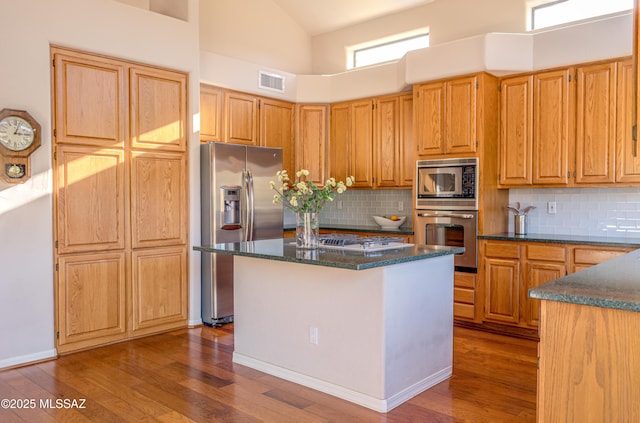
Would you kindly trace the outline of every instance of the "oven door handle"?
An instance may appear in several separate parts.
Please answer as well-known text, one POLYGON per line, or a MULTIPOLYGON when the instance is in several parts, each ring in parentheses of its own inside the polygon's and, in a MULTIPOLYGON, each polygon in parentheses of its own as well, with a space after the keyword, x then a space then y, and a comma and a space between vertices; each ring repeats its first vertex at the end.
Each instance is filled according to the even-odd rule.
POLYGON ((418 213, 419 218, 420 217, 443 217, 454 218, 467 219, 471 219, 475 218, 473 214, 460 214, 456 213, 444 214, 422 213, 418 213))

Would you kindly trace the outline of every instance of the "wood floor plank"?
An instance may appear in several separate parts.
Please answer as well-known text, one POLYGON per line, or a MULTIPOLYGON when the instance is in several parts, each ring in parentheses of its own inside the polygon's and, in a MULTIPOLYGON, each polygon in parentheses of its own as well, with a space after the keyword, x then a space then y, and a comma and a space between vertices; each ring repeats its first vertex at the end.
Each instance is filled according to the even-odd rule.
POLYGON ((69 399, 87 398, 87 409, 70 409, 0 410, 0 422, 52 422, 56 421, 87 422, 133 421, 188 422, 220 421, 225 422, 322 423, 327 422, 368 423, 443 422, 529 423, 535 421, 537 356, 537 342, 458 327, 454 328, 454 360, 452 377, 404 403, 388 413, 380 413, 232 362, 233 346, 233 323, 219 328, 203 327, 184 329, 67 355, 55 360, 0 372, 0 398, 69 399))

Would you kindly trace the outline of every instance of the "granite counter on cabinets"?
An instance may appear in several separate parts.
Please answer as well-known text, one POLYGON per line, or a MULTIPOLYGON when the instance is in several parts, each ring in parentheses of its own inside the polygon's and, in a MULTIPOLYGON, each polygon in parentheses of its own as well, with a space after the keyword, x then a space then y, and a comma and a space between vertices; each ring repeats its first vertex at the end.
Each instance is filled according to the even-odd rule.
POLYGON ((210 246, 198 246, 193 248, 199 251, 257 258, 318 266, 332 267, 353 270, 362 270, 433 258, 441 256, 457 254, 463 252, 464 248, 429 245, 421 245, 401 246, 397 248, 379 251, 366 252, 350 251, 333 248, 320 248, 316 250, 297 249, 293 240, 289 239, 272 239, 258 241, 218 244, 210 246))
POLYGON ((609 246, 616 247, 625 247, 640 248, 640 238, 591 236, 579 235, 547 234, 537 234, 533 233, 524 235, 517 235, 512 232, 504 232, 495 234, 479 235, 478 239, 513 241, 534 242, 564 244, 576 244, 609 246))

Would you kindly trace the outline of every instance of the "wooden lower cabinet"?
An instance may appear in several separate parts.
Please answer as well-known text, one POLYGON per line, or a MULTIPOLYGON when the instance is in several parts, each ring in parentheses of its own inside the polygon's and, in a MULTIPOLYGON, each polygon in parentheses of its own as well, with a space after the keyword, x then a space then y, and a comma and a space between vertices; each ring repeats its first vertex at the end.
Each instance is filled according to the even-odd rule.
POLYGON ((69 351, 117 341, 127 338, 126 317, 126 260, 124 251, 101 253, 77 254, 61 256, 58 261, 57 295, 58 352, 63 353, 69 351))
POLYGON ((478 319, 477 306, 477 295, 476 291, 477 279, 477 274, 461 272, 456 271, 454 274, 454 309, 453 314, 455 319, 461 319, 474 321, 478 319))
POLYGON ((163 248, 155 248, 147 250, 137 250, 132 253, 132 271, 133 276, 132 287, 133 317, 133 332, 137 334, 148 332, 154 332, 183 326, 187 316, 187 252, 185 246, 163 248))
POLYGON ((481 243, 481 255, 484 250, 482 269, 484 275, 485 291, 484 314, 485 320, 492 320, 501 323, 518 323, 519 317, 520 275, 520 246, 515 243, 504 242, 506 243, 481 243))
POLYGON ((528 291, 533 288, 624 254, 634 249, 626 247, 592 246, 534 242, 480 240, 480 267, 478 276, 484 292, 484 309, 482 321, 526 329, 538 329, 540 316, 540 301, 529 298, 528 291))

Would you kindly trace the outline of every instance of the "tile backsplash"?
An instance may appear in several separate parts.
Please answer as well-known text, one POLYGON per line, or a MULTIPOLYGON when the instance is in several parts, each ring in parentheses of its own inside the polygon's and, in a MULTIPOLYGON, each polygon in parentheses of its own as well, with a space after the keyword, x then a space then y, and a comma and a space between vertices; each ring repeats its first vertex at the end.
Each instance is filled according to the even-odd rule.
MULTIPOLYGON (((402 227, 411 227, 412 204, 411 199, 412 190, 358 190, 352 189, 336 196, 333 202, 327 202, 320 214, 320 224, 359 225, 376 226, 372 216, 391 215, 408 216, 402 227), (403 210, 398 210, 401 202, 403 210)), ((285 225, 295 225, 295 218, 291 212, 285 211, 285 225)))
MULTIPOLYGON (((614 237, 640 237, 640 188, 634 187, 625 188, 586 188, 542 189, 510 189, 509 200, 511 205, 517 201, 521 202, 521 207, 532 205, 537 208, 529 213, 528 222, 528 233, 557 234, 614 237), (547 203, 556 201, 556 214, 550 214, 547 210, 547 203)), ((509 212, 509 230, 513 232, 513 218, 509 212)))

